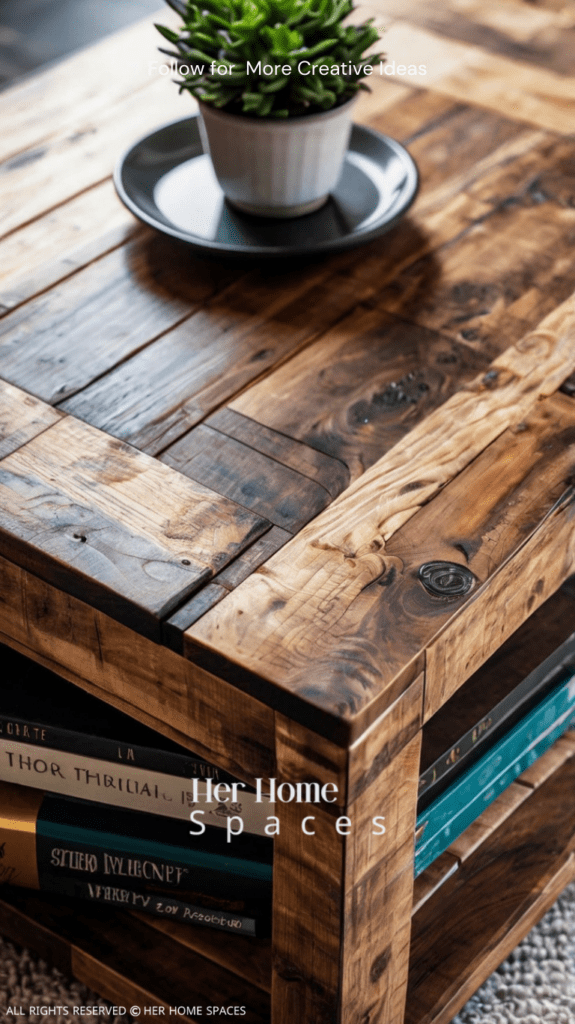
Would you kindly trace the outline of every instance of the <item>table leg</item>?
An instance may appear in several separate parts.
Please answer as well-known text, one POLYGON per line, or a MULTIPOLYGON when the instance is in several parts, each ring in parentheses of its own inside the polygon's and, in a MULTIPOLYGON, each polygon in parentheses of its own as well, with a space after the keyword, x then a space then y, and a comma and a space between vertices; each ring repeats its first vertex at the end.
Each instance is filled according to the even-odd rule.
POLYGON ((281 830, 275 841, 272 1024, 399 1024, 403 1019, 409 960, 410 923, 413 892, 413 848, 421 734, 416 727, 420 713, 419 692, 400 710, 406 728, 398 729, 396 709, 348 750, 341 749, 296 724, 278 716, 276 735, 277 770, 280 781, 331 781, 338 785, 339 804, 316 806, 291 802, 280 807, 281 830), (305 824, 314 836, 302 832, 302 818, 314 817, 305 824), (335 824, 344 815, 351 825, 340 822, 340 835, 335 824))

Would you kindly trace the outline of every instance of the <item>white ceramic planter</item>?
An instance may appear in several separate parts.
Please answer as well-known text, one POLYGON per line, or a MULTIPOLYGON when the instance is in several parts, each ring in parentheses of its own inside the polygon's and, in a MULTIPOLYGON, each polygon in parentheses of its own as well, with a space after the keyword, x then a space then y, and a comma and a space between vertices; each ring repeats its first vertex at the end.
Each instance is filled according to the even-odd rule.
POLYGON ((216 176, 225 195, 232 204, 246 212, 269 217, 296 217, 316 210, 324 203, 339 179, 351 131, 351 113, 356 97, 341 106, 315 115, 279 120, 247 117, 226 113, 200 102, 200 130, 204 146, 210 155, 216 176))

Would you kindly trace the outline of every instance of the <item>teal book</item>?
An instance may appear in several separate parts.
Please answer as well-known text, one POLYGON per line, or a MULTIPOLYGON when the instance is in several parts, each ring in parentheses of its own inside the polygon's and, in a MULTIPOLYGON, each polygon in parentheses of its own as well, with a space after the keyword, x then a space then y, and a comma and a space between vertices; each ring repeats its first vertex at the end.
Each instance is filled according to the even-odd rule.
POLYGON ((518 722, 482 757, 418 816, 416 825, 415 878, 438 857, 516 778, 540 757, 571 724, 575 711, 575 675, 571 673, 555 686, 541 702, 518 722))

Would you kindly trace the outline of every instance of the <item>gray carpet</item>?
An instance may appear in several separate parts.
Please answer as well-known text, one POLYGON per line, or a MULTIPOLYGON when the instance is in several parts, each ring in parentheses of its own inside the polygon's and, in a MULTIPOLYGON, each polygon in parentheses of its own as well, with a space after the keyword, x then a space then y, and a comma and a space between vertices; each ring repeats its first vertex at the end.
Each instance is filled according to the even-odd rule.
MULTIPOLYGON (((567 889, 540 923, 472 998, 455 1019, 453 1024, 548 1024, 575 1024, 575 883, 567 889)), ((130 1015, 119 1017, 74 1015, 74 1007, 109 1005, 82 986, 45 965, 30 954, 0 940, 0 1022, 7 1024, 66 1018, 62 1010, 55 1016, 47 1017, 39 1011, 30 1013, 30 1007, 67 1007, 69 1021, 107 1020, 131 1024, 130 1015), (24 1010, 24 1015, 16 1016, 6 1012, 8 1007, 24 1010)))

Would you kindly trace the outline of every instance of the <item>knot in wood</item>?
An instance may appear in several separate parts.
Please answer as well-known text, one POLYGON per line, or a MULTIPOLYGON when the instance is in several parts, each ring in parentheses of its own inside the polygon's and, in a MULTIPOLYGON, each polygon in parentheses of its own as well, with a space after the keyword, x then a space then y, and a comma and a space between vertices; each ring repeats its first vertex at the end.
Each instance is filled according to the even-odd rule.
POLYGON ((470 592, 475 584, 476 578, 470 570, 463 566, 456 563, 441 561, 423 563, 418 572, 418 577, 427 591, 433 596, 444 597, 455 597, 462 596, 470 592))

